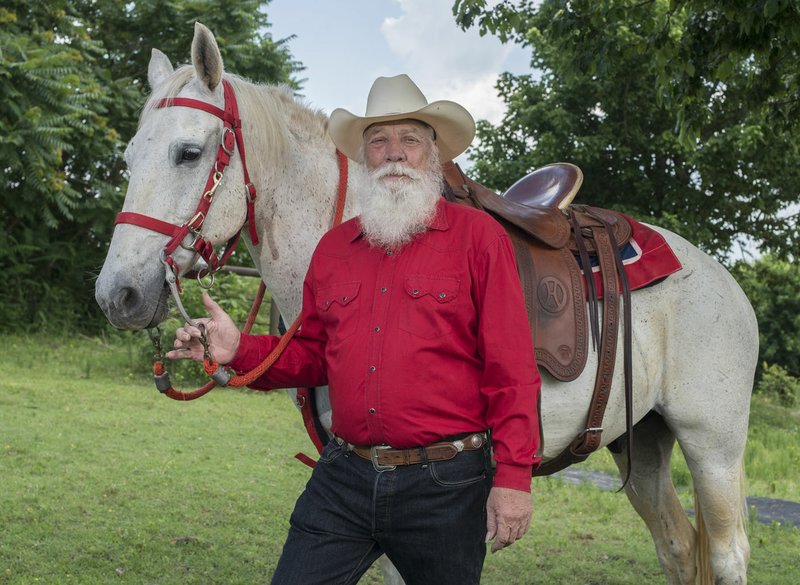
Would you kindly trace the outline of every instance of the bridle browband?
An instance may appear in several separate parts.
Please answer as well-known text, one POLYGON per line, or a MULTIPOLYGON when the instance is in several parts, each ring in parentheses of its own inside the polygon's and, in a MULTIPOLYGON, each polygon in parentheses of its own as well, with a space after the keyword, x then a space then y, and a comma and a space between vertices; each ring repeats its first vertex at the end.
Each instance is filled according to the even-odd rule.
POLYGON ((224 110, 201 100, 180 97, 166 98, 157 101, 154 108, 187 107, 202 110, 223 120, 222 134, 215 159, 199 202, 190 220, 180 225, 166 222, 143 214, 132 212, 119 212, 114 224, 130 224, 157 232, 171 237, 160 253, 168 273, 167 281, 179 288, 180 269, 171 255, 180 246, 199 255, 207 265, 198 274, 199 278, 209 275, 213 276, 228 260, 238 244, 241 228, 227 242, 222 253, 218 256, 209 240, 202 235, 201 231, 214 197, 235 149, 237 149, 241 158, 247 201, 247 222, 250 239, 254 245, 259 244, 255 223, 255 208, 256 190, 247 169, 244 142, 236 97, 231 84, 223 78, 224 110), (183 241, 190 235, 194 237, 190 244, 184 245, 183 241))

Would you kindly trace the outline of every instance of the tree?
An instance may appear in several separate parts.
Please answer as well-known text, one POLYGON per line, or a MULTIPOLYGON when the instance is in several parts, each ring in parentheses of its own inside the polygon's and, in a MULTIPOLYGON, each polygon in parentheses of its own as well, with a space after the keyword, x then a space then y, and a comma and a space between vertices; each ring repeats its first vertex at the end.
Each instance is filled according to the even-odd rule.
POLYGON ((214 28, 229 69, 257 81, 295 84, 290 76, 301 69, 282 42, 273 41, 267 31, 269 24, 261 2, 246 0, 224 3, 217 0, 194 0, 125 2, 121 0, 11 0, 0 9, 0 153, 3 187, 0 191, 0 268, 6 280, 0 291, 0 320, 5 328, 54 324, 65 327, 102 322, 93 299, 92 275, 101 264, 125 188, 124 142, 134 134, 139 109, 145 101, 147 65, 152 47, 162 48, 178 62, 188 62, 194 19, 201 19, 214 28))
POLYGON ((532 48, 532 66, 541 76, 503 76, 497 85, 509 108, 499 127, 479 123, 480 146, 471 152, 479 179, 501 190, 530 169, 559 159, 575 162, 584 169, 586 180, 582 201, 620 209, 672 229, 724 258, 734 243, 748 236, 780 256, 792 257, 798 244, 796 193, 800 155, 798 140, 800 16, 797 4, 782 0, 720 3, 698 0, 677 3, 661 0, 502 1, 489 8, 485 0, 457 0, 453 11, 462 27, 472 26, 532 48))
POLYGON ((739 262, 732 267, 732 272, 747 295, 756 313, 759 324, 760 349, 759 358, 761 362, 778 365, 790 375, 800 379, 800 294, 800 266, 767 255, 754 262, 739 262))

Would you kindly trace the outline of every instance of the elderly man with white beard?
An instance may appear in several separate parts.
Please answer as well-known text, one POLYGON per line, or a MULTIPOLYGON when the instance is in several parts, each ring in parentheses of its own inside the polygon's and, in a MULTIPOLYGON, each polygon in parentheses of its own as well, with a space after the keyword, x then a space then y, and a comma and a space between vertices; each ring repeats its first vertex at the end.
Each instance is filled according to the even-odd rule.
MULTIPOLYGON (((485 213, 445 201, 440 160, 451 160, 463 152, 474 138, 474 119, 461 105, 448 101, 429 102, 407 75, 377 79, 371 88, 365 117, 339 109, 330 116, 329 133, 335 145, 350 158, 366 163, 370 181, 359 194, 361 214, 331 230, 319 241, 303 284, 302 327, 274 366, 252 386, 259 389, 329 385, 334 439, 325 448, 291 516, 289 533, 272 584, 355 584, 374 560, 385 553, 409 585, 478 584, 489 540, 492 553, 517 541, 528 531, 532 508, 530 490, 532 467, 538 464, 538 401, 540 381, 511 243, 503 228, 485 213)), ((242 335, 228 316, 206 295, 204 299, 211 318, 203 320, 210 349, 216 361, 241 373, 254 369, 278 342, 276 336, 242 335)), ((178 330, 171 358, 203 359, 198 330, 188 325, 178 330)))

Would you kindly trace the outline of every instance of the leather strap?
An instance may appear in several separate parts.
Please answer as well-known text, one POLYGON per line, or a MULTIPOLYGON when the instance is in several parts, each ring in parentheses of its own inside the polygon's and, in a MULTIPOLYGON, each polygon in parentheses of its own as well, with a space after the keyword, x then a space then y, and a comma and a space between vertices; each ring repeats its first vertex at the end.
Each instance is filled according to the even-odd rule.
POLYGON ((406 449, 395 449, 383 446, 372 447, 366 446, 357 446, 344 443, 341 439, 336 438, 343 445, 347 445, 347 449, 367 460, 371 460, 382 466, 405 466, 428 462, 446 461, 455 458, 461 451, 475 451, 481 449, 487 444, 488 438, 486 432, 479 432, 470 435, 461 440, 434 443, 426 447, 406 449))
MULTIPOLYGON (((572 444, 571 451, 580 456, 590 454, 600 447, 603 419, 611 388, 615 363, 619 328, 619 285, 612 245, 610 242, 611 234, 603 227, 592 228, 603 280, 603 325, 602 329, 596 381, 585 428, 572 444)), ((591 273, 587 276, 591 278, 591 273)))
MULTIPOLYGON (((584 431, 560 454, 535 470, 534 475, 549 475, 584 460, 600 447, 603 429, 602 424, 612 384, 619 328, 620 284, 625 298, 625 332, 624 341, 626 422, 628 430, 628 445, 629 471, 632 446, 632 389, 630 319, 630 293, 627 279, 619 254, 619 247, 612 228, 603 218, 588 211, 589 217, 575 218, 574 222, 582 225, 581 233, 587 229, 594 241, 599 262, 603 288, 603 318, 596 380, 584 431)), ((593 276, 590 271, 586 274, 587 280, 593 276)))

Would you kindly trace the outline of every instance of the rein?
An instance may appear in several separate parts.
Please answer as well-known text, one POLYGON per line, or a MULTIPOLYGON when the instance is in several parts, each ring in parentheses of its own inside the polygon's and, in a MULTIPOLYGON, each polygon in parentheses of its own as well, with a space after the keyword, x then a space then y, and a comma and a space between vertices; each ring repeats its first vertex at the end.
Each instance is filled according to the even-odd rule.
MULTIPOLYGON (((154 107, 159 108, 180 106, 202 110, 223 120, 223 130, 214 165, 211 169, 202 195, 195 211, 190 220, 181 225, 169 223, 146 215, 133 212, 119 212, 114 224, 130 224, 170 236, 170 239, 160 253, 160 260, 165 266, 165 280, 181 314, 187 323, 203 330, 203 325, 195 322, 188 315, 181 301, 180 268, 171 255, 180 246, 199 255, 207 265, 196 274, 202 288, 213 287, 215 273, 225 265, 238 243, 243 225, 227 243, 219 257, 215 252, 212 244, 201 233, 204 222, 235 148, 241 157, 247 200, 247 222, 250 238, 255 246, 259 242, 255 222, 255 208, 256 190, 247 169, 241 121, 234 90, 227 80, 223 80, 225 110, 205 102, 189 98, 165 98, 158 101, 154 107), (199 280, 208 274, 212 281, 206 286, 199 280), (194 239, 187 245, 182 243, 189 235, 194 239)), ((202 397, 217 385, 240 387, 248 385, 265 373, 279 357, 300 326, 301 320, 300 315, 281 338, 277 346, 258 367, 242 376, 233 375, 213 360, 204 333, 200 338, 204 351, 204 370, 212 379, 202 387, 187 393, 173 388, 164 364, 160 327, 147 332, 154 347, 153 374, 156 387, 162 393, 175 400, 186 401, 202 397)), ((336 154, 339 166, 339 180, 333 226, 339 225, 343 218, 348 178, 348 160, 337 148, 336 154)), ((242 332, 248 334, 254 323, 267 288, 262 280, 242 332)))

